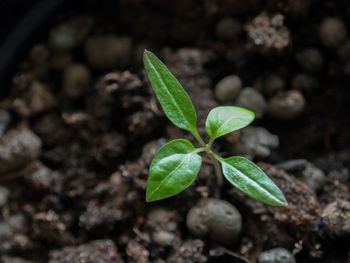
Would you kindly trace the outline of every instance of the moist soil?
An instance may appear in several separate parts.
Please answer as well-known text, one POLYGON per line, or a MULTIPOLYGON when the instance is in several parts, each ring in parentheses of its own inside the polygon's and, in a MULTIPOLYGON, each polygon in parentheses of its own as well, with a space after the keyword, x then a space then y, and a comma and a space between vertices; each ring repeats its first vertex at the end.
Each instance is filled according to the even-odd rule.
MULTIPOLYGON (((5 117, 1 117, 0 174, 1 194, 0 219, 0 259, 4 262, 256 262, 263 251, 279 247, 287 249, 298 262, 350 262, 350 219, 349 166, 350 130, 348 86, 350 58, 350 47, 347 33, 333 27, 330 34, 320 32, 320 25, 328 16, 340 20, 349 31, 350 4, 346 1, 292 1, 232 0, 196 1, 121 0, 117 1, 90 1, 62 11, 50 20, 50 28, 30 50, 13 75, 8 94, 0 104, 5 117), (200 134, 207 140, 204 129, 205 119, 211 108, 224 104, 215 97, 215 85, 221 78, 234 74, 238 76, 245 87, 252 87, 262 95, 268 103, 273 96, 287 96, 288 90, 298 89, 306 101, 301 113, 291 117, 269 112, 254 121, 253 126, 264 128, 279 137, 279 146, 264 156, 251 156, 283 191, 289 204, 285 207, 271 207, 249 198, 227 183, 219 188, 211 161, 203 156, 203 165, 196 181, 181 194, 162 201, 145 203, 145 193, 149 165, 157 148, 174 138, 184 138, 196 143, 191 135, 173 126, 166 118, 155 98, 142 66, 142 52, 144 48, 151 50, 163 60, 189 94, 197 111, 200 134), (218 196, 238 208, 242 217, 242 230, 236 242, 224 245, 213 241, 208 237, 194 237, 186 226, 186 215, 202 198, 218 196), (310 162, 325 173, 325 179, 317 191, 303 182, 298 175, 310 162), (278 75, 284 84, 276 91, 267 89, 266 80, 272 74, 278 75), (218 23, 227 18, 234 19, 234 24, 219 32, 218 23), (299 57, 304 50, 314 48, 321 56, 299 57), (305 74, 310 82, 295 84, 295 76, 305 74)), ((218 140, 214 148, 224 156, 230 156, 230 147, 240 139, 230 137, 218 140)), ((265 262, 291 262, 275 260, 265 262)))

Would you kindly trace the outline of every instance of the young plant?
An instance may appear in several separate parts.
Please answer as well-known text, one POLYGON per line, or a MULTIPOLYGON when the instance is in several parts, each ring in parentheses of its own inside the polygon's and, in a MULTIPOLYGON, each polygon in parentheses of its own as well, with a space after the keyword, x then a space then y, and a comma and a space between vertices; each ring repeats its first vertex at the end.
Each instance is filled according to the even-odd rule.
POLYGON ((177 80, 160 60, 151 52, 144 50, 144 63, 148 77, 151 83, 156 96, 169 120, 176 126, 192 133, 200 145, 199 149, 195 147, 190 142, 184 139, 177 139, 170 142, 161 147, 155 155, 150 166, 146 192, 146 201, 149 202, 167 198, 176 195, 192 184, 198 174, 201 167, 202 160, 199 153, 204 152, 208 154, 213 159, 216 170, 220 170, 219 163, 221 164, 222 172, 225 177, 230 183, 249 196, 264 203, 275 206, 286 206, 287 202, 282 192, 257 165, 245 158, 237 156, 224 158, 210 150, 214 140, 224 135, 249 125, 255 117, 253 112, 246 109, 232 106, 223 106, 217 107, 211 110, 207 118, 205 127, 210 139, 207 145, 202 139, 197 130, 197 115, 190 98, 177 80))

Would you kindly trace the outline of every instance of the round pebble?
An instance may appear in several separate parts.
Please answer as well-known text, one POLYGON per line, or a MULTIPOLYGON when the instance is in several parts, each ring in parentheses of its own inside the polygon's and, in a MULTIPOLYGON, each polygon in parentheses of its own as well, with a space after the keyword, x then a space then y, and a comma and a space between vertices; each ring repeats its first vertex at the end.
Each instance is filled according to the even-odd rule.
POLYGON ((34 45, 30 52, 30 57, 33 62, 40 65, 43 64, 48 61, 48 60, 50 53, 47 47, 43 44, 38 44, 34 45))
POLYGON ((311 76, 306 74, 297 74, 297 75, 293 77, 292 82, 291 84, 293 89, 304 91, 306 91, 308 92, 318 88, 319 84, 317 80, 311 76))
POLYGON ((11 117, 8 111, 0 109, 0 137, 2 137, 6 130, 11 120, 11 117))
POLYGON ((347 35, 347 30, 345 25, 341 19, 334 17, 329 17, 324 19, 323 19, 319 27, 319 35, 322 42, 325 46, 330 47, 337 47, 346 39, 347 35))
POLYGON ((124 68, 128 63, 130 58, 132 47, 132 40, 128 37, 120 37, 113 35, 93 36, 88 39, 85 44, 85 54, 90 65, 95 68, 102 70, 120 68, 124 68))
POLYGON ((4 174, 21 169, 25 166, 30 162, 34 160, 39 156, 40 150, 42 144, 41 139, 28 129, 21 129, 11 130, 5 134, 2 138, 0 142, 0 174, 4 174))
POLYGON ((275 94, 285 88, 285 83, 283 79, 279 75, 275 74, 271 74, 265 79, 264 92, 267 94, 272 95, 270 94, 275 94))
POLYGON ((261 93, 250 87, 245 87, 240 93, 237 99, 234 104, 237 106, 249 109, 255 112, 255 114, 257 118, 261 118, 265 112, 266 110, 266 102, 264 98, 261 94, 261 93))
POLYGON ((8 198, 10 194, 10 191, 8 190, 9 189, 3 186, 0 186, 0 207, 3 207, 7 202, 8 198))
POLYGON ((223 18, 216 24, 215 33, 218 39, 224 40, 228 40, 235 39, 241 31, 242 26, 241 26, 240 22, 233 18, 223 18))
POLYGON ((161 246, 169 246, 173 244, 176 239, 176 237, 174 233, 168 231, 160 230, 152 233, 152 240, 157 244, 161 246))
POLYGON ((321 53, 318 49, 314 48, 307 48, 309 49, 305 49, 300 52, 296 54, 296 59, 299 65, 305 70, 309 72, 316 72, 320 70, 323 66, 324 60, 323 62, 323 57, 321 53))
POLYGON ((225 77, 218 82, 215 87, 215 95, 219 102, 225 103, 226 102, 231 102, 235 100, 237 98, 242 87, 242 83, 239 77, 235 75, 231 75, 225 77))
POLYGON ((300 180, 304 182, 307 185, 313 190, 317 192, 322 189, 326 182, 326 177, 323 171, 311 163, 308 162, 305 167, 301 174, 300 180))
POLYGON ((258 259, 259 263, 295 263, 295 260, 292 254, 287 250, 283 248, 275 248, 270 250, 269 250, 262 253, 261 254, 258 259))
POLYGON ((238 142, 234 143, 228 150, 231 154, 236 155, 242 155, 252 160, 254 157, 261 158, 265 158, 271 155, 271 149, 279 147, 279 139, 277 135, 272 134, 264 128, 260 127, 254 127, 250 126, 241 130, 241 134, 239 138, 238 142))
POLYGON ((293 119, 299 116, 303 111, 305 107, 306 103, 303 95, 299 91, 295 90, 290 90, 283 94, 278 95, 273 97, 268 103, 268 112, 270 116, 277 119, 281 119, 286 120, 293 119))
POLYGON ((57 103, 55 96, 54 96, 46 85, 40 82, 33 82, 31 86, 28 94, 26 100, 26 104, 30 112, 30 114, 35 114, 46 111, 49 109, 53 108, 57 103))
POLYGON ((64 70, 63 79, 63 91, 64 95, 70 98, 76 98, 84 94, 90 88, 91 84, 91 75, 89 70, 85 65, 81 64, 73 64, 69 66, 64 70))
POLYGON ((225 201, 217 199, 210 198, 201 200, 198 204, 190 209, 187 216, 186 223, 189 230, 195 237, 202 238, 208 236, 213 241, 225 244, 231 244, 238 239, 242 225, 242 219, 238 210, 231 204, 225 201))

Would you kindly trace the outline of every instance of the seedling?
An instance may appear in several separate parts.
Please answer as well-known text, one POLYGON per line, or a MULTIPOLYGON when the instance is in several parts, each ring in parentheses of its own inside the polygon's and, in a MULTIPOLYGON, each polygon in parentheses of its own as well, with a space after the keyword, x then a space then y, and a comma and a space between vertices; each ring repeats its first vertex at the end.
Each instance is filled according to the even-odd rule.
POLYGON ((144 50, 144 64, 150 81, 157 98, 160 103, 165 114, 172 123, 176 126, 187 131, 191 132, 198 142, 201 147, 195 148, 190 141, 183 139, 177 139, 170 142, 161 147, 155 155, 150 166, 146 192, 146 201, 149 202, 164 199, 176 195, 191 185, 198 174, 201 167, 202 160, 199 154, 203 152, 209 155, 213 161, 217 172, 222 172, 226 179, 234 186, 249 196, 264 203, 275 206, 286 206, 287 202, 282 192, 274 183, 259 167, 249 160, 243 157, 236 156, 227 158, 222 157, 212 151, 211 147, 215 139, 246 126, 252 122, 255 116, 253 112, 243 108, 231 106, 223 106, 217 107, 211 110, 207 118, 205 127, 210 139, 208 143, 205 143, 198 133, 197 126, 197 115, 190 98, 177 80, 162 62, 151 52, 144 50))

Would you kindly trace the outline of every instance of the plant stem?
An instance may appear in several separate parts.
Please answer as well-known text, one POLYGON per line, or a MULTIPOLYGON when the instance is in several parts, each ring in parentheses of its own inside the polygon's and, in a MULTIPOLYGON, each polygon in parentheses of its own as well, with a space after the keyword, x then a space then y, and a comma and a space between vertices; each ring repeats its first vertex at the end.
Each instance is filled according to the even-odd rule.
POLYGON ((214 166, 215 173, 217 181, 218 186, 215 193, 216 197, 220 198, 220 190, 222 186, 223 183, 221 171, 219 162, 214 158, 212 154, 209 154, 210 157, 214 166))
POLYGON ((201 146, 205 147, 206 145, 203 140, 200 136, 197 130, 193 131, 192 133, 201 146))

